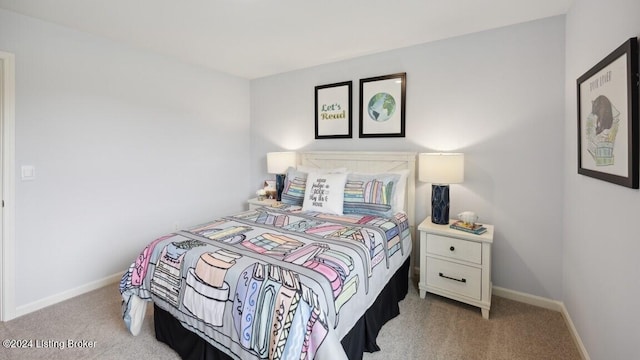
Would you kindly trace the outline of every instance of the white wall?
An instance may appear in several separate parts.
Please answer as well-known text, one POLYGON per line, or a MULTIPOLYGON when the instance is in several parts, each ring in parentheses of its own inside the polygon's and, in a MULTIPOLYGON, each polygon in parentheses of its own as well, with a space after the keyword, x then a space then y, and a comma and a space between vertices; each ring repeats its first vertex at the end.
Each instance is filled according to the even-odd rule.
POLYGON ((565 205, 564 214, 565 224, 563 264, 564 302, 588 352, 592 359, 637 359, 640 355, 640 309, 638 301, 640 297, 640 237, 637 225, 640 212, 640 195, 638 191, 577 174, 577 147, 576 130, 577 118, 576 79, 631 37, 640 36, 640 2, 636 0, 575 0, 567 16, 566 27, 566 108, 565 131, 565 205))
MULTIPOLYGON (((0 50, 17 54, 16 174, 22 165, 35 165, 37 178, 33 181, 16 181, 16 306, 24 306, 123 270, 149 240, 173 229, 174 223, 185 226, 242 208, 245 199, 266 177, 265 152, 283 149, 328 150, 361 150, 462 151, 466 153, 466 183, 452 186, 452 214, 471 208, 497 227, 493 265, 494 285, 563 301, 592 359, 625 359, 637 357, 640 340, 640 285, 639 236, 633 225, 640 210, 640 192, 576 174, 576 108, 575 79, 631 36, 640 36, 640 3, 635 0, 576 0, 566 18, 556 17, 250 81, 187 65, 94 36, 0 10, 0 50), (403 139, 358 139, 358 79, 407 71, 407 137, 403 139), (349 140, 313 140, 313 86, 353 79, 354 138, 349 140)), ((429 186, 419 184, 417 218, 428 215, 429 186)))
MULTIPOLYGON (((564 84, 564 17, 561 16, 331 64, 254 80, 251 84, 251 183, 256 189, 265 178, 273 177, 266 173, 266 152, 284 149, 327 150, 463 151, 466 155, 466 177, 463 185, 452 185, 452 215, 464 210, 475 210, 483 221, 496 224, 493 271, 494 285, 558 300, 562 294, 562 220, 564 84), (359 79, 399 72, 407 72, 406 138, 358 139, 358 117, 359 79), (353 80, 354 139, 314 140, 314 86, 353 80)), ((416 201, 419 222, 430 212, 430 185, 420 184, 416 201)))
POLYGON ((189 226, 243 208, 248 187, 250 86, 247 80, 180 63, 173 60, 60 26, 0 10, 0 49, 16 55, 16 173, 19 177, 21 165, 35 165, 36 179, 30 182, 16 179, 15 270, 16 279, 15 304, 19 308, 125 270, 147 242, 174 229, 174 224, 189 226))
MULTIPOLYGON (((17 54, 16 174, 22 165, 35 165, 37 178, 33 181, 16 181, 16 306, 23 306, 122 271, 150 239, 172 230, 175 223, 185 226, 242 208, 247 195, 266 178, 265 152, 282 149, 359 150, 465 151, 466 155, 466 183, 452 186, 452 214, 471 208, 497 227, 493 265, 495 285, 532 294, 563 300, 592 359, 635 359, 640 341, 640 279, 640 240, 633 225, 640 211, 640 192, 576 174, 576 110, 575 79, 628 38, 640 35, 640 3, 635 0, 576 0, 566 18, 556 17, 250 81, 194 67, 80 32, 0 10, 0 50, 17 54), (403 139, 358 139, 358 78, 407 71, 407 137, 403 139), (347 80, 354 80, 354 138, 349 140, 313 140, 313 86, 347 80)), ((418 219, 428 215, 429 186, 421 184, 418 190, 418 219)))

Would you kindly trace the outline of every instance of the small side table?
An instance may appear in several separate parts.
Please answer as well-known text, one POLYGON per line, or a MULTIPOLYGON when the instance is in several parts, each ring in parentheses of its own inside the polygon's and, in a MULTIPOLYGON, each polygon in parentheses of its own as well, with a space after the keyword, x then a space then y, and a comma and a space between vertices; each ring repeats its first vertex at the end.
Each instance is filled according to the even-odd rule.
POLYGON ((259 207, 266 206, 271 206, 277 203, 279 203, 274 199, 269 199, 265 198, 264 200, 260 200, 257 198, 253 198, 248 200, 249 208, 249 210, 253 210, 259 207))
POLYGON ((487 229, 485 233, 478 235, 450 228, 449 225, 433 224, 429 216, 418 227, 420 234, 420 269, 419 292, 421 298, 425 298, 426 292, 433 293, 475 306, 480 307, 483 318, 488 319, 491 305, 491 294, 492 290, 491 275, 491 248, 493 241, 494 229, 493 225, 483 224, 487 229))

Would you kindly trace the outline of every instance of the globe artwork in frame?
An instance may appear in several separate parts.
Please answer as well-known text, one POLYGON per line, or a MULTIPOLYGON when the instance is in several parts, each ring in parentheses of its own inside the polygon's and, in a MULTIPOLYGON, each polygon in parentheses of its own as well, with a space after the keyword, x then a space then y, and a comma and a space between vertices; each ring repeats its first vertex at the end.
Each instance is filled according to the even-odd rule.
POLYGON ((405 106, 406 84, 406 73, 399 73, 395 74, 362 79, 360 81, 359 138, 376 137, 405 137, 405 106))
POLYGON ((578 173, 584 175, 631 188, 638 189, 638 140, 639 128, 638 109, 639 99, 638 80, 639 74, 638 51, 638 40, 634 37, 624 43, 583 75, 577 79, 578 149, 578 173))

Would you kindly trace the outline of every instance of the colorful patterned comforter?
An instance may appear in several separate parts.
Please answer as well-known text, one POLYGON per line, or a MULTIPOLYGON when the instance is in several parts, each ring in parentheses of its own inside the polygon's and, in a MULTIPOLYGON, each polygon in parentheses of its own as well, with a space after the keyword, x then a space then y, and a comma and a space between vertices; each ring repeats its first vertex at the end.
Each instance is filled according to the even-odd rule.
POLYGON ((194 332, 224 352, 238 359, 346 359, 340 341, 373 302, 379 292, 412 251, 408 220, 402 212, 389 219, 366 215, 352 215, 338 216, 302 211, 296 206, 282 205, 247 211, 156 239, 145 248, 122 278, 120 288, 123 298, 123 318, 134 336, 139 331, 146 307, 143 301, 152 301, 178 319, 184 327, 194 332))

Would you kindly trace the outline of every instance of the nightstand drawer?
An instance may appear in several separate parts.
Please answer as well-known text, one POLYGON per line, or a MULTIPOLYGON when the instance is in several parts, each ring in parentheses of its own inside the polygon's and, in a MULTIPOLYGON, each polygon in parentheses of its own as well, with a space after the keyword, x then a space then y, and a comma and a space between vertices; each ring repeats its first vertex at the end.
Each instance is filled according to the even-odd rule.
POLYGON ((426 257, 427 286, 433 286, 477 300, 481 300, 481 269, 469 266, 453 263, 430 257, 426 257))
POLYGON ((427 248, 426 249, 428 253, 434 254, 446 257, 470 262, 478 264, 482 264, 482 247, 481 243, 432 234, 428 234, 427 248))

